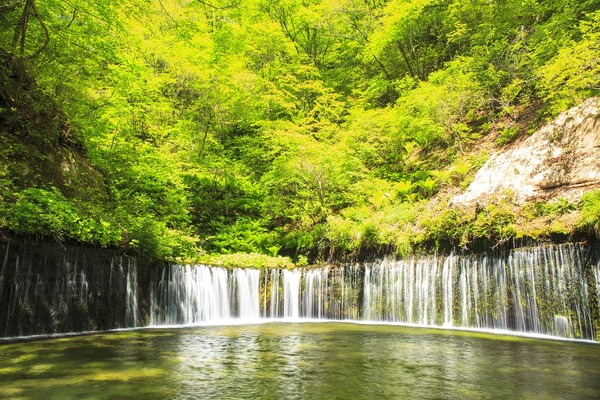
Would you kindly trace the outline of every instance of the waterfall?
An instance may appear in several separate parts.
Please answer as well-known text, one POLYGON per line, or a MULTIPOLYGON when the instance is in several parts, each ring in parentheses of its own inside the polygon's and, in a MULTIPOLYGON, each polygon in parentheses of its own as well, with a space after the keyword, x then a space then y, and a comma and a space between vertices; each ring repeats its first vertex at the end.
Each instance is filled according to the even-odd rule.
POLYGON ((97 251, 92 254, 85 249, 79 248, 57 248, 51 245, 36 243, 36 245, 7 243, 0 272, 0 337, 25 336, 31 335, 102 330, 139 326, 139 318, 137 270, 136 259, 109 251, 97 251))
POLYGON ((572 338, 595 339, 600 321, 600 263, 598 249, 586 244, 545 245, 483 254, 417 256, 401 260, 385 258, 375 262, 288 269, 267 268, 262 270, 189 265, 154 265, 138 267, 135 259, 114 252, 34 244, 22 245, 10 243, 4 245, 0 268, 0 337, 51 333, 88 331, 143 326, 243 322, 276 319, 290 320, 305 319, 353 320, 413 324, 423 326, 458 327, 526 332, 572 338))
POLYGON ((127 257, 126 259, 127 263, 126 280, 125 307, 125 327, 135 327, 139 326, 139 321, 138 292, 137 271, 137 267, 135 259, 127 257))
POLYGON ((246 269, 234 269, 230 270, 218 267, 173 265, 168 267, 156 270, 150 290, 150 325, 157 325, 195 324, 195 323, 224 321, 236 318, 247 320, 257 320, 260 316, 259 286, 260 280, 260 270, 246 269))
POLYGON ((283 273, 283 283, 284 305, 284 318, 298 318, 300 315, 300 280, 303 274, 301 270, 292 270, 294 271, 284 270, 283 273))
POLYGON ((393 321, 423 325, 448 326, 510 330, 543 334, 560 335, 571 331, 571 337, 594 338, 595 331, 589 293, 593 289, 596 299, 600 291, 598 285, 598 268, 596 267, 595 287, 589 287, 581 258, 584 251, 581 245, 566 244, 558 246, 543 246, 514 250, 504 257, 483 255, 469 256, 450 255, 444 258, 442 269, 438 268, 440 257, 435 257, 376 263, 365 268, 364 305, 364 318, 373 321, 393 321))
POLYGON ((400 260, 384 259, 374 263, 288 270, 270 269, 261 270, 233 269, 199 266, 171 266, 162 270, 153 284, 151 325, 207 322, 237 318, 254 321, 259 318, 308 319, 339 319, 394 322, 428 326, 457 327, 506 330, 591 339, 596 335, 594 323, 600 316, 592 314, 592 300, 597 302, 600 292, 600 263, 585 271, 586 246, 578 244, 566 244, 523 248, 500 254, 429 256, 400 260))
POLYGON ((239 295, 239 317, 244 319, 255 320, 259 317, 259 286, 260 270, 245 269, 235 269, 234 272, 235 278, 238 285, 239 295))
MULTIPOLYGON (((271 285, 270 290, 270 296, 269 313, 267 313, 266 303, 263 315, 264 317, 268 317, 277 318, 281 316, 280 307, 280 279, 281 271, 278 269, 274 269, 270 271, 270 281, 271 285)), ((269 275, 265 273, 265 277, 269 275)), ((265 300, 267 297, 265 294, 265 300)))

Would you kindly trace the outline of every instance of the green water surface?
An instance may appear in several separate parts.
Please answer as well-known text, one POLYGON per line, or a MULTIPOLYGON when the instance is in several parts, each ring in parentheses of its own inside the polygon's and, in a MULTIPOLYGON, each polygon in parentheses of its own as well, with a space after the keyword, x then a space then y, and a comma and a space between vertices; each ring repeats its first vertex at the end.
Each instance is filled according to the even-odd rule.
POLYGON ((259 325, 222 326, 173 329, 152 329, 0 344, 0 398, 25 399, 405 399, 600 399, 600 345, 463 332, 378 325, 361 325, 345 323, 270 323, 259 325))

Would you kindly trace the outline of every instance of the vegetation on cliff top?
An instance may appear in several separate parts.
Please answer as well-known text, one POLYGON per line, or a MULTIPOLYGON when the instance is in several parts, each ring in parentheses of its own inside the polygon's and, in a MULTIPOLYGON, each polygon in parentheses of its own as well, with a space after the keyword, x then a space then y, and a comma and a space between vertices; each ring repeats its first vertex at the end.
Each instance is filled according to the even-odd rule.
POLYGON ((321 257, 377 250, 406 254, 425 245, 447 244, 466 247, 482 238, 495 244, 512 237, 536 237, 598 231, 600 208, 597 191, 589 194, 577 205, 561 199, 519 207, 506 196, 483 207, 449 207, 450 196, 464 189, 492 150, 531 132, 544 121, 598 92, 600 68, 600 3, 596 0, 539 1, 377 0, 269 0, 155 1, 125 0, 89 2, 81 0, 1 0, 0 9, 0 226, 15 232, 127 248, 140 254, 163 258, 236 253, 321 257))

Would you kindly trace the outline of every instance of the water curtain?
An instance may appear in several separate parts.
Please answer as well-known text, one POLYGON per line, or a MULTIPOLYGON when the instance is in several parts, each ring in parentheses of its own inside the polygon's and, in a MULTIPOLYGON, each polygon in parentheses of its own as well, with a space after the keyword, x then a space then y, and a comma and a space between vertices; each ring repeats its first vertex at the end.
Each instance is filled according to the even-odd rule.
POLYGON ((93 249, 70 248, 57 250, 36 244, 15 249, 9 244, 5 250, 0 271, 0 336, 6 337, 151 326, 240 322, 250 323, 267 319, 298 320, 350 320, 403 323, 428 326, 475 328, 537 333, 573 338, 596 339, 600 323, 600 263, 597 250, 586 244, 543 245, 490 254, 470 255, 440 255, 399 260, 388 258, 377 262, 294 269, 231 269, 198 265, 166 265, 138 266, 135 258, 93 249))
POLYGON ((459 255, 416 257, 404 260, 386 259, 373 263, 287 270, 269 269, 261 270, 227 269, 202 266, 170 266, 157 272, 153 278, 151 299, 152 307, 151 323, 172 325, 215 322, 237 318, 248 321, 270 318, 291 320, 302 319, 325 319, 397 322, 417 325, 507 330, 588 339, 595 339, 600 289, 600 263, 590 261, 590 247, 578 244, 563 244, 517 249, 504 254, 488 255, 459 255))

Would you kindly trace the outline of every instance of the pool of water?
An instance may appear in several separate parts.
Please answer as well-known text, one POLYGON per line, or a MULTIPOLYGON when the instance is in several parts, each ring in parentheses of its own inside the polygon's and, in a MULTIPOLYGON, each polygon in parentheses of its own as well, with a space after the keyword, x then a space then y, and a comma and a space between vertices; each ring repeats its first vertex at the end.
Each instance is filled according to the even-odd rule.
POLYGON ((600 345, 592 343, 566 342, 471 332, 438 330, 397 326, 338 323, 270 323, 258 325, 220 326, 166 329, 150 329, 8 343, 0 344, 0 397, 15 399, 346 399, 587 399, 600 398, 600 345))

